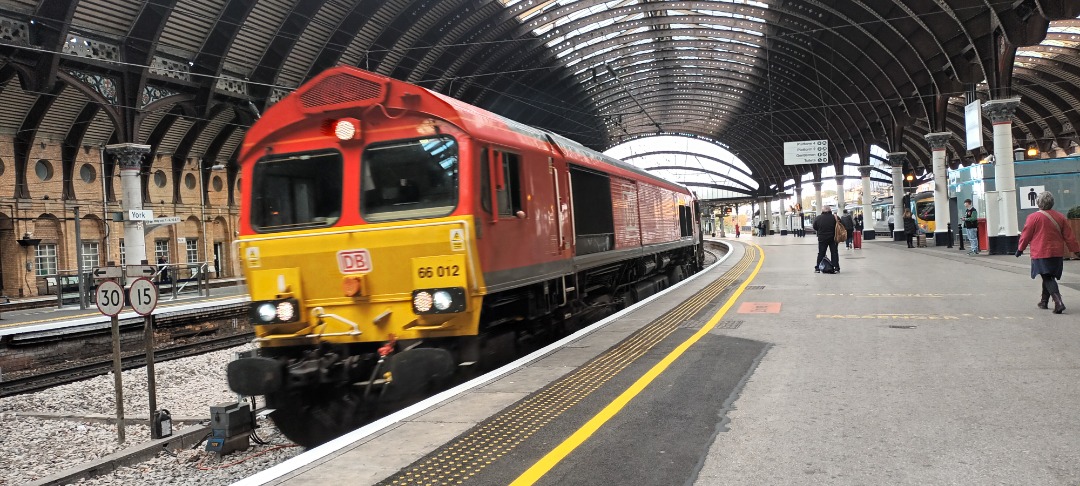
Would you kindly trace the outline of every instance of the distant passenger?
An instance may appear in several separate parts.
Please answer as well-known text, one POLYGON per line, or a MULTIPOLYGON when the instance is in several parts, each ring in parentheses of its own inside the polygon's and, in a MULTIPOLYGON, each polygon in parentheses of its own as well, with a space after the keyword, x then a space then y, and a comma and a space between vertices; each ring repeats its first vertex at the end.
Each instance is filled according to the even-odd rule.
POLYGON ((978 225, 977 221, 978 215, 977 211, 972 205, 972 199, 965 199, 964 203, 965 207, 965 214, 963 222, 965 236, 969 241, 969 253, 974 255, 979 254, 978 237, 978 225))
POLYGON ((919 229, 915 220, 912 215, 911 211, 909 209, 905 209, 903 216, 904 231, 908 248, 914 248, 913 239, 916 235, 919 229))
POLYGON ((840 270, 838 252, 838 244, 835 239, 837 217, 831 211, 831 206, 825 205, 822 210, 822 213, 814 220, 813 227, 816 233, 818 241, 818 251, 814 266, 816 272, 820 271, 818 266, 825 257, 826 249, 830 250, 833 268, 837 274, 840 270))
POLYGON ((1062 213, 1052 210, 1055 198, 1048 190, 1037 195, 1036 204, 1040 211, 1030 214, 1025 221, 1015 256, 1020 257, 1030 244, 1031 250, 1031 279, 1040 276, 1042 280, 1042 289, 1041 298, 1037 305, 1040 309, 1048 309, 1049 298, 1053 298, 1055 305, 1052 313, 1061 314, 1065 308, 1057 283, 1063 272, 1063 260, 1066 246, 1071 253, 1080 253, 1080 245, 1068 224, 1066 217, 1062 213))
POLYGON ((894 233, 895 229, 894 218, 893 214, 890 213, 887 219, 887 222, 889 230, 890 235, 894 233))
POLYGON ((847 249, 852 249, 853 245, 854 232, 855 228, 855 224, 853 219, 849 211, 845 209, 841 218, 841 222, 847 232, 847 238, 845 243, 847 249))

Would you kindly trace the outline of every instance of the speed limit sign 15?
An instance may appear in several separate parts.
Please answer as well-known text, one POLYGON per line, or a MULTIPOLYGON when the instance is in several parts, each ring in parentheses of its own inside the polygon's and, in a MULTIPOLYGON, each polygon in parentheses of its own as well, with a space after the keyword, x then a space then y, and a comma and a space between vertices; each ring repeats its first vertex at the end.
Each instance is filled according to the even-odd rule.
POLYGON ((116 316, 123 308, 125 303, 124 298, 124 291, 120 284, 113 280, 104 280, 98 286, 96 292, 96 303, 101 313, 108 316, 116 316))
POLYGON ((158 289, 148 278, 137 278, 131 284, 129 293, 130 304, 134 311, 141 315, 149 315, 155 309, 158 299, 158 289))

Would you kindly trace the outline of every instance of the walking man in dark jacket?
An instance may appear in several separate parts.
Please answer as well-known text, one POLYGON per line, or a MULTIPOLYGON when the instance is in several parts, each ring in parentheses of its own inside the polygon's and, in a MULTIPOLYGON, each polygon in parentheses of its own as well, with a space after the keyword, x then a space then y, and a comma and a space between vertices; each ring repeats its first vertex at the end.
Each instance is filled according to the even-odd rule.
POLYGON ((814 220, 813 227, 816 232, 818 241, 818 251, 814 266, 815 272, 819 272, 818 265, 825 256, 826 249, 830 249, 832 265, 837 273, 840 271, 838 253, 838 245, 835 239, 835 226, 837 222, 837 218, 832 212, 830 206, 826 205, 823 209, 822 213, 814 220))
POLYGON ((853 245, 853 241, 855 229, 855 225, 854 220, 852 216, 849 211, 845 209, 841 218, 841 223, 845 228, 847 232, 847 238, 845 243, 847 249, 851 249, 853 245))

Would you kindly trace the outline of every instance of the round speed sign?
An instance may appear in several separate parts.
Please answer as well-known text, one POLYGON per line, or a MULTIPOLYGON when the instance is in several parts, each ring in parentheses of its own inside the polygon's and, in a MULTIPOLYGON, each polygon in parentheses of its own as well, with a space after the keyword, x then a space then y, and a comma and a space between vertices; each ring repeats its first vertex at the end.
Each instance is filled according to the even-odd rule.
POLYGON ((133 280, 130 289, 130 293, 129 297, 131 306, 136 313, 144 316, 152 313, 156 306, 158 299, 158 290, 154 284, 148 279, 144 277, 133 280))
POLYGON ((101 313, 108 316, 115 316, 124 308, 124 291, 120 284, 113 280, 104 280, 98 286, 96 292, 96 303, 101 313))

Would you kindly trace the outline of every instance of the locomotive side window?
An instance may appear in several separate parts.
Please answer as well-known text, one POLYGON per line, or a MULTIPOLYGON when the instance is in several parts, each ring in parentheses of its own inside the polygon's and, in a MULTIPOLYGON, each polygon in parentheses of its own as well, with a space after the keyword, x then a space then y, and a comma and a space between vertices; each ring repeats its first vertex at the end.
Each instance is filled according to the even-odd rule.
POLYGON ((376 222, 395 220, 439 217, 449 215, 457 205, 459 165, 457 143, 452 137, 439 137, 374 144, 365 149, 362 157, 361 196, 361 214, 367 221, 376 222))
POLYGON ((252 188, 251 223, 254 229, 261 232, 276 232, 305 228, 331 226, 340 218, 342 198, 342 182, 343 164, 341 154, 335 151, 311 153, 276 155, 263 158, 254 167, 252 188))
MULTIPOLYGON (((513 216, 523 209, 520 192, 520 156, 512 153, 498 151, 494 151, 496 167, 501 167, 501 174, 496 173, 496 196, 498 204, 498 214, 504 216, 513 216), (502 178, 500 188, 499 179, 500 174, 502 178)), ((484 210, 491 212, 491 179, 490 175, 488 151, 484 149, 481 154, 481 205, 484 210)))

